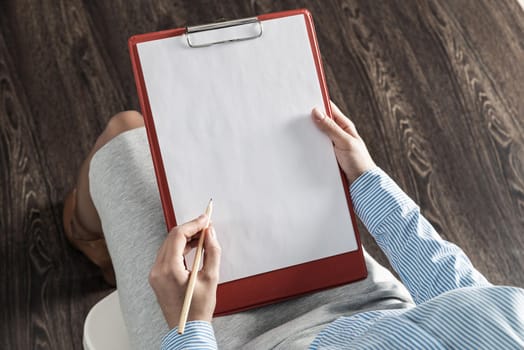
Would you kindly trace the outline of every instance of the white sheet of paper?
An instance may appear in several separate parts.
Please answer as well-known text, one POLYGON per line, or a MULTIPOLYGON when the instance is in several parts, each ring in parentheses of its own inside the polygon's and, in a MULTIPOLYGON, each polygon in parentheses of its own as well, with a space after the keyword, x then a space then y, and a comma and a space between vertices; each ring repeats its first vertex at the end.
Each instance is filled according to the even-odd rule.
POLYGON ((222 246, 221 283, 352 251, 358 248, 332 144, 315 126, 310 116, 312 107, 324 105, 303 15, 263 21, 263 35, 258 39, 221 44, 202 48, 189 48, 184 35, 137 44, 139 55, 177 222, 181 224, 203 213, 210 197, 214 200, 213 223, 222 246))

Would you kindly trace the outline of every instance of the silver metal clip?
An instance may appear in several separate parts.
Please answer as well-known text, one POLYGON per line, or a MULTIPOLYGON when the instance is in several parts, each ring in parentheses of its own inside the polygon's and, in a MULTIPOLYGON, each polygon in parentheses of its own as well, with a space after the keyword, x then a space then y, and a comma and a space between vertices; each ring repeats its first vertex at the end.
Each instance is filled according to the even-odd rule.
POLYGON ((257 17, 251 17, 242 19, 227 21, 216 23, 200 25, 196 26, 186 27, 186 39, 188 46, 194 48, 205 47, 217 44, 222 44, 222 43, 238 41, 250 40, 258 38, 263 35, 263 30, 262 25, 260 21, 257 17), (254 23, 258 24, 257 31, 253 34, 245 36, 231 38, 222 40, 214 41, 207 43, 201 44, 197 44, 191 41, 190 35, 201 32, 220 29, 250 24, 254 24, 254 23))

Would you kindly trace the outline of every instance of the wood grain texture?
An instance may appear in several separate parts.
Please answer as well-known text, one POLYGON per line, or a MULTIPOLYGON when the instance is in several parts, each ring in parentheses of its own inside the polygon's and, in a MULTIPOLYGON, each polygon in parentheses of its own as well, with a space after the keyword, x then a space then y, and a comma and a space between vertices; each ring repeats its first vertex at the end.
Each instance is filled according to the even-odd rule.
MULTIPOLYGON (((389 173, 420 206, 424 214, 444 237, 462 246, 477 268, 494 283, 524 286, 524 92, 524 13, 515 0, 370 1, 364 0, 308 1, 212 1, 208 0, 110 1, 62 0, 43 2, 6 0, 0 3, 0 185, 0 306, 0 349, 81 349, 82 324, 90 307, 110 290, 95 267, 65 242, 61 225, 62 199, 75 181, 77 169, 109 117, 120 110, 139 108, 127 50, 127 38, 134 34, 303 7, 313 13, 331 97, 352 117, 377 163, 389 173)), ((363 227, 364 246, 382 263, 387 262, 363 227)))
POLYGON ((0 159, 2 175, 0 231, 2 235, 0 242, 2 289, 0 300, 3 310, 2 314, 0 348, 5 349, 39 349, 72 348, 81 334, 81 329, 71 329, 72 324, 78 324, 78 314, 85 314, 94 303, 106 291, 98 275, 84 258, 70 248, 63 239, 58 208, 50 199, 50 189, 44 174, 46 165, 42 150, 39 146, 23 90, 14 73, 12 61, 6 50, 4 38, 0 35, 0 122, 2 126, 0 137, 1 146, 0 159), (58 329, 53 328, 55 324, 59 325, 58 329))

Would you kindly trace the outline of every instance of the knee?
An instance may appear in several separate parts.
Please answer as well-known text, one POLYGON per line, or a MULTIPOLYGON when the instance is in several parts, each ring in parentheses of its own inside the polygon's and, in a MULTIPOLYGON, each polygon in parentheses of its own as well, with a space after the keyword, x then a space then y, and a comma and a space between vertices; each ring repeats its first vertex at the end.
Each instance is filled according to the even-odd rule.
POLYGON ((144 126, 144 122, 142 116, 139 112, 135 111, 124 111, 117 114, 110 118, 103 133, 105 138, 109 139, 113 138, 119 134, 129 130, 144 126))
POLYGON ((110 118, 104 130, 97 140, 94 147, 94 151, 96 151, 112 139, 118 135, 128 130, 134 129, 145 125, 142 117, 140 113, 136 111, 125 111, 117 114, 110 118))

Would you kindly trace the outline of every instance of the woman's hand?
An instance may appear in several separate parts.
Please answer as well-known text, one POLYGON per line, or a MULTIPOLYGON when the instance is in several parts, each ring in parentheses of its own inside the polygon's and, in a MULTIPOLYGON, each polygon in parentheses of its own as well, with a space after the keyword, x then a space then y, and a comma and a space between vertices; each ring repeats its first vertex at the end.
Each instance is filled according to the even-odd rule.
POLYGON ((333 119, 329 118, 324 111, 317 107, 313 109, 312 114, 314 120, 318 127, 330 138, 334 145, 335 153, 336 157, 350 184, 358 178, 363 173, 368 170, 375 168, 376 166, 368 151, 364 142, 358 133, 352 121, 347 118, 332 101, 331 106, 333 114, 333 119))
POLYGON ((221 249, 215 235, 215 231, 212 225, 204 230, 207 218, 205 214, 184 224, 173 228, 159 250, 156 261, 149 275, 149 282, 155 292, 159 304, 170 329, 174 328, 178 323, 183 304, 190 273, 184 265, 184 256, 192 249, 198 245, 199 233, 206 235, 204 243, 204 257, 202 269, 198 272, 197 279, 188 317, 188 321, 196 320, 211 321, 216 303, 216 292, 219 275, 221 249))

